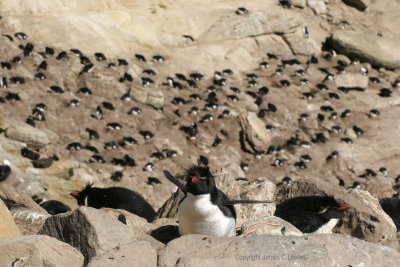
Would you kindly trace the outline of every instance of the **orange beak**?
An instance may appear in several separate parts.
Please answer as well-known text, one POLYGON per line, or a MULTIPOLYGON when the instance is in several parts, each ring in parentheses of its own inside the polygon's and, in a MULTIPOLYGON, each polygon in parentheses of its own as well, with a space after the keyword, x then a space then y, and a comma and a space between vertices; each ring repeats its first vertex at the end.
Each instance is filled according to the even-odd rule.
POLYGON ((351 208, 350 205, 344 204, 342 204, 338 210, 343 211, 347 210, 351 208))
POLYGON ((74 197, 79 197, 79 193, 77 192, 71 192, 70 195, 74 197))
POLYGON ((194 183, 198 183, 199 182, 199 178, 198 180, 197 176, 193 176, 195 177, 192 177, 192 182, 194 183))

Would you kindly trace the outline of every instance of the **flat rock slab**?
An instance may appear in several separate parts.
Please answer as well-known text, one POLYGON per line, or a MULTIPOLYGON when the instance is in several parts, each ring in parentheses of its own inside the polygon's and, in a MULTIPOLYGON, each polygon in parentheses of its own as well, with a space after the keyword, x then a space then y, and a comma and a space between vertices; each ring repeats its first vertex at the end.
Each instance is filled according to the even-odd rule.
POLYGON ((364 75, 360 73, 345 73, 337 76, 335 82, 338 88, 355 88, 366 89, 368 85, 369 80, 368 76, 364 75))
POLYGON ((332 234, 322 234, 320 235, 307 235, 302 237, 292 236, 283 236, 263 235, 241 238, 237 237, 227 238, 220 238, 208 237, 200 235, 188 235, 172 241, 159 253, 159 266, 237 266, 355 266, 400 266, 400 253, 391 248, 374 244, 344 235, 332 234))
POLYGON ((49 236, 37 235, 30 235, 26 236, 0 239, 0 266, 58 266, 63 266, 74 267, 83 266, 84 261, 84 257, 78 250, 67 244, 49 236))
POLYGON ((154 248, 149 242, 143 241, 138 241, 125 244, 118 246, 112 250, 102 254, 92 259, 88 265, 88 267, 101 267, 105 266, 110 267, 121 267, 125 266, 127 267, 131 266, 152 267, 157 266, 157 252, 154 248))
POLYGON ((389 69, 395 69, 400 67, 400 49, 398 45, 400 37, 393 36, 393 38, 389 39, 372 34, 358 31, 335 31, 332 35, 332 47, 338 52, 350 57, 356 57, 363 61, 367 61, 372 65, 378 67, 383 67, 389 69))

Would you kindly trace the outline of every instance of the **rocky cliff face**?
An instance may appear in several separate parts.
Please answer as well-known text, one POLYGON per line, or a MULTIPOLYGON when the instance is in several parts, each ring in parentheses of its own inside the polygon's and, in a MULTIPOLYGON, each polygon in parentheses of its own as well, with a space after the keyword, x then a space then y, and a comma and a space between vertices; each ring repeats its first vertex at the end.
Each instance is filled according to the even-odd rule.
MULTIPOLYGON (((276 203, 293 196, 316 194, 330 194, 352 205, 353 209, 346 213, 336 232, 399 249, 395 226, 377 205, 377 198, 390 197, 400 190, 398 135, 400 72, 400 54, 398 44, 400 40, 400 1, 394 1, 245 1, 246 14, 235 13, 243 3, 236 1, 124 1, 120 0, 64 1, 0 1, 0 60, 1 64, 0 115, 0 161, 9 160, 13 173, 1 183, 1 195, 12 202, 25 205, 10 211, 21 234, 36 234, 47 219, 45 233, 52 233, 52 218, 30 200, 29 196, 38 202, 55 198, 76 209, 76 201, 68 194, 93 181, 98 187, 123 186, 139 192, 158 210, 159 218, 175 216, 179 193, 169 198, 176 188, 163 177, 162 170, 166 169, 176 175, 192 164, 207 164, 216 171, 218 187, 232 198, 273 200, 275 192, 276 203)), ((167 266, 170 260, 148 233, 163 241, 175 238, 176 223, 160 222, 132 227, 135 238, 128 238, 121 253, 131 247, 154 247, 149 256, 152 262, 157 253, 165 258, 161 264, 167 266)), ((261 207, 239 207, 238 226, 247 221, 252 234, 261 222, 257 218, 274 214, 274 203, 261 207)), ((109 253, 117 253, 113 242, 113 247, 86 256, 86 249, 71 243, 85 255, 85 264, 93 257, 93 265, 98 264, 109 253)), ((270 225, 255 231, 263 234, 272 232, 270 225)), ((348 244, 359 244, 354 240, 337 238, 348 244)), ((183 259, 190 265, 197 261, 195 257, 183 259)), ((335 255, 320 262, 333 262, 335 255)), ((86 229, 88 218, 79 229, 86 229)), ((382 258, 389 252, 382 248, 382 258)), ((66 227, 60 218, 59 227, 66 227)), ((378 260, 370 257, 371 265, 378 260)), ((95 228, 102 231, 100 222, 95 228)), ((163 251, 176 247, 169 245, 163 251)))

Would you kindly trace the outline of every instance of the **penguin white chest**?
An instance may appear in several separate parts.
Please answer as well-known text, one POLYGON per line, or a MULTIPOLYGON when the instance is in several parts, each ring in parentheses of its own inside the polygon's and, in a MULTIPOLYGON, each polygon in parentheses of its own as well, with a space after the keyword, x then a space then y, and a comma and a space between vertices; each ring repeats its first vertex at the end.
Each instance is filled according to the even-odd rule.
POLYGON ((323 225, 314 232, 314 233, 319 234, 331 234, 333 229, 336 225, 338 223, 339 219, 330 219, 327 223, 323 225))
POLYGON ((193 234, 201 234, 220 237, 230 236, 234 236, 235 234, 236 223, 234 218, 225 216, 218 206, 213 204, 211 201, 210 194, 195 195, 188 193, 185 199, 181 203, 178 208, 179 228, 180 235, 193 234))

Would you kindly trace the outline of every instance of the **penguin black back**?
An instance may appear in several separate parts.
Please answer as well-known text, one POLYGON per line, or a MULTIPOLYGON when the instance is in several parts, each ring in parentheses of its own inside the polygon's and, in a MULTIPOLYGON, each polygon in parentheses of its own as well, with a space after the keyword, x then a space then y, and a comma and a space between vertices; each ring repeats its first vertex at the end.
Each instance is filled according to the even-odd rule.
POLYGON ((341 206, 332 196, 302 196, 289 199, 276 206, 276 210, 274 215, 288 221, 304 233, 310 233, 318 231, 323 226, 334 220, 337 221, 342 218, 342 211, 349 209, 351 206, 343 204, 341 206))
POLYGON ((383 198, 378 200, 383 210, 391 217, 395 224, 397 228, 397 231, 400 232, 400 199, 396 198, 383 198))
POLYGON ((71 208, 63 203, 59 201, 55 200, 48 200, 50 201, 46 201, 40 204, 40 206, 46 210, 49 214, 54 215, 71 211, 71 208))
POLYGON ((72 192, 71 195, 75 197, 78 201, 78 205, 83 205, 99 209, 104 207, 116 209, 122 209, 137 215, 144 218, 148 221, 152 221, 155 216, 155 212, 152 206, 138 193, 132 190, 126 188, 118 187, 101 188, 93 187, 89 183, 82 191, 78 192, 72 192))

